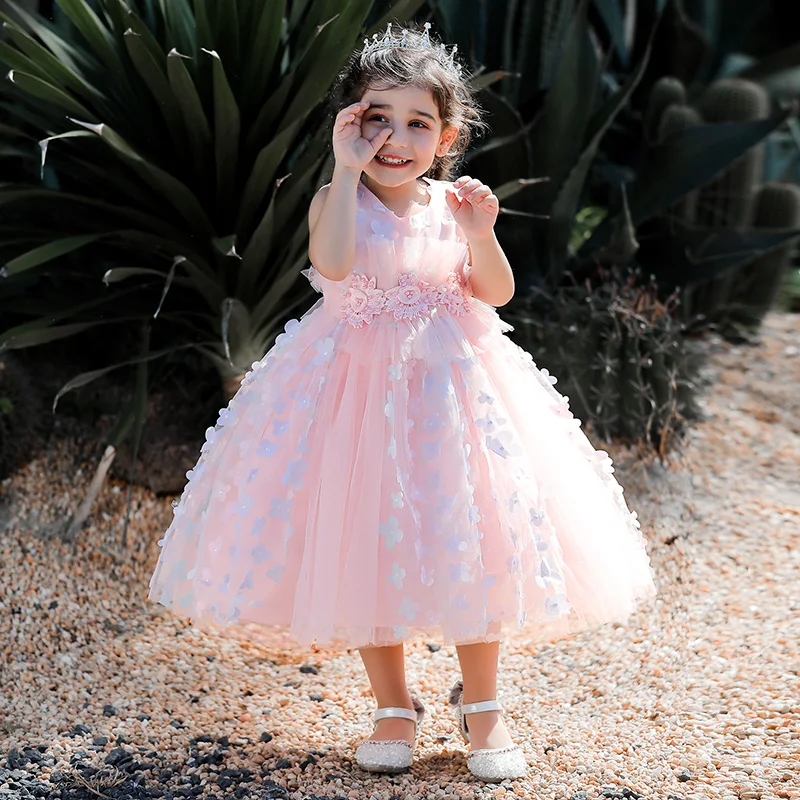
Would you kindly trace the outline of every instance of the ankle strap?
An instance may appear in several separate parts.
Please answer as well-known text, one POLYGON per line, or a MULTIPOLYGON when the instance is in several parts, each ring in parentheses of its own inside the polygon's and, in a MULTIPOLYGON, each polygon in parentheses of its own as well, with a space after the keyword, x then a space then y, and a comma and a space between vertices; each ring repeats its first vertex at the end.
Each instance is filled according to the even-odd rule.
POLYGON ((463 715, 492 711, 498 711, 502 713, 503 709, 500 703, 496 700, 488 700, 484 701, 466 704, 462 704, 461 709, 463 715))
POLYGON ((377 709, 374 713, 374 719, 376 722, 385 718, 401 718, 408 719, 416 723, 418 719, 417 713, 413 710, 401 707, 386 707, 377 709))

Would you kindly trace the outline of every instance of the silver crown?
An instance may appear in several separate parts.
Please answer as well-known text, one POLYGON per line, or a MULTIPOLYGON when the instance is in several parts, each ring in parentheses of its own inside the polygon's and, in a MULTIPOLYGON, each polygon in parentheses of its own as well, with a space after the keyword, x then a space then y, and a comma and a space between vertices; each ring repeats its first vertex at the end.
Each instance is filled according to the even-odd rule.
POLYGON ((361 58, 384 49, 404 48, 431 51, 440 63, 447 68, 452 69, 460 74, 462 67, 455 58, 458 46, 454 45, 449 52, 443 43, 437 45, 431 42, 429 33, 431 26, 430 22, 424 23, 424 31, 421 44, 414 44, 407 42, 407 32, 404 28, 400 37, 393 35, 391 22, 389 22, 384 35, 380 39, 378 33, 373 34, 372 39, 364 39, 364 47, 361 53, 361 58))

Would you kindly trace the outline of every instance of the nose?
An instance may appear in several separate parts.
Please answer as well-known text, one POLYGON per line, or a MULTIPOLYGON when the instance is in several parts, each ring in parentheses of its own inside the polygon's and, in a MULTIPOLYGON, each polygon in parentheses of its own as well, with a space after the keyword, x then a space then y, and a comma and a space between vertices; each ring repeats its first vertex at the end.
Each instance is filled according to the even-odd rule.
POLYGON ((391 145, 397 148, 406 148, 406 138, 405 133, 401 133, 397 130, 393 128, 392 132, 388 138, 386 143, 391 145))

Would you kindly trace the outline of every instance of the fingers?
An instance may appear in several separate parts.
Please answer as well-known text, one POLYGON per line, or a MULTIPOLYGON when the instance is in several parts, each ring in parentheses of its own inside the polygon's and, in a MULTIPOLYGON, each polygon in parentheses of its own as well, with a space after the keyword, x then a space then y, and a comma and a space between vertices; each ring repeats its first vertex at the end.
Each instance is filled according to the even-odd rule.
POLYGON ((446 189, 445 193, 445 197, 447 204, 453 206, 457 209, 461 204, 455 192, 446 189))
POLYGON ((473 205, 477 204, 488 198, 491 194, 491 189, 485 185, 481 185, 467 195, 465 199, 473 205))
POLYGON ((370 105, 369 101, 362 101, 347 106, 340 110, 336 116, 334 125, 335 129, 339 131, 343 130, 346 125, 355 121, 358 116, 359 118, 370 105))
POLYGON ((348 113, 354 112, 360 110, 364 110, 370 105, 370 101, 358 101, 347 106, 341 109, 339 113, 347 112, 348 113))
POLYGON ((352 123, 355 119, 354 115, 350 114, 351 115, 344 115, 340 117, 337 116, 334 128, 337 131, 342 131, 348 124, 352 123))
POLYGON ((465 176, 468 179, 458 187, 458 193, 460 198, 465 198, 473 191, 483 185, 481 181, 477 179, 472 179, 465 176))
POLYGON ((349 105, 341 109, 337 114, 337 120, 342 116, 361 116, 370 105, 369 101, 361 101, 349 105))
POLYGON ((378 152, 378 151, 388 139, 392 133, 392 129, 387 127, 379 130, 372 139, 369 140, 371 145, 373 146, 374 152, 378 152))
POLYGON ((456 190, 459 200, 466 200, 474 205, 482 204, 486 204, 497 201, 497 197, 492 194, 491 188, 477 179, 473 179, 468 176, 461 176, 452 184, 456 190))

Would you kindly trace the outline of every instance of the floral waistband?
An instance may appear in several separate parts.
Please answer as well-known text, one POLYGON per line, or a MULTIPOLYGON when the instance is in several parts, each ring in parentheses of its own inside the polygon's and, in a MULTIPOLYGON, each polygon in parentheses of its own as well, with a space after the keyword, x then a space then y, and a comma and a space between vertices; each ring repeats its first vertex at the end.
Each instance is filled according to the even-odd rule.
POLYGON ((466 314, 469 310, 466 293, 457 273, 452 272, 445 283, 434 286, 418 278, 416 273, 411 272, 399 275, 397 286, 386 291, 376 288, 376 277, 369 278, 361 273, 353 273, 350 278, 350 285, 343 295, 342 304, 343 319, 353 327, 358 328, 370 323, 381 313, 391 314, 396 320, 412 320, 422 316, 429 316, 434 308, 442 305, 452 314, 459 316, 466 314))

